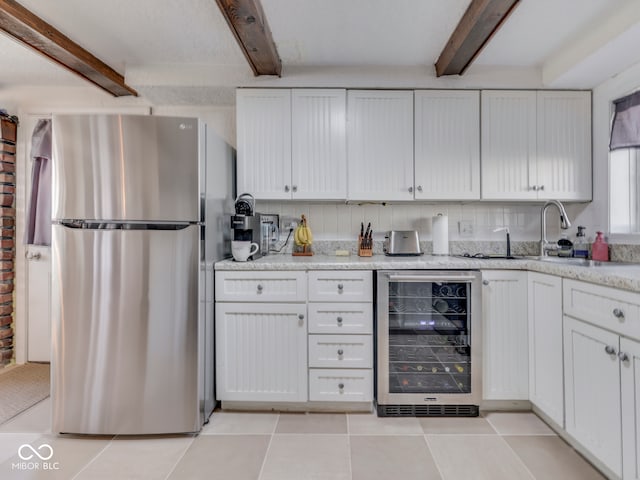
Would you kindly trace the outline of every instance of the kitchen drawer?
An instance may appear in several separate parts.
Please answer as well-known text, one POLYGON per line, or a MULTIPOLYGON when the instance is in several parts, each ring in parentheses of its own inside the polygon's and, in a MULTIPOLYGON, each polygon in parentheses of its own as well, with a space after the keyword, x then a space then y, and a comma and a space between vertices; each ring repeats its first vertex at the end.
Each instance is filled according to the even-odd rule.
POLYGON ((372 335, 309 335, 309 367, 340 368, 372 368, 372 335))
POLYGON ((640 294, 568 279, 563 279, 563 310, 566 315, 582 320, 631 338, 640 339, 640 294))
POLYGON ((308 305, 309 319, 308 327, 309 333, 340 334, 371 334, 373 331, 373 312, 372 303, 311 303, 308 305))
POLYGON ((236 302, 240 301, 253 302, 305 302, 307 293, 306 288, 306 273, 302 271, 217 271, 215 282, 215 297, 216 301, 236 302))
POLYGON ((309 302, 371 302, 373 297, 372 286, 372 271, 309 271, 309 302))
POLYGON ((373 395, 373 374, 371 369, 310 369, 309 374, 309 401, 318 401, 365 402, 372 401, 373 395))

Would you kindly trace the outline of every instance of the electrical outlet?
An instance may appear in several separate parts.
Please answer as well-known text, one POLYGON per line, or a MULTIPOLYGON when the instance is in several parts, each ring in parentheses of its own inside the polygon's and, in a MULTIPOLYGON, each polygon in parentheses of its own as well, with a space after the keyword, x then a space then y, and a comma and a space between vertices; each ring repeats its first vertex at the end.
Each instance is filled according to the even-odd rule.
POLYGON ((293 217, 288 217, 282 218, 281 216, 280 225, 281 230, 287 231, 290 229, 294 229, 297 227, 298 223, 293 217))
POLYGON ((470 220, 462 220, 458 222, 459 226, 459 232, 460 236, 465 237, 469 237, 473 236, 474 232, 474 222, 470 220))

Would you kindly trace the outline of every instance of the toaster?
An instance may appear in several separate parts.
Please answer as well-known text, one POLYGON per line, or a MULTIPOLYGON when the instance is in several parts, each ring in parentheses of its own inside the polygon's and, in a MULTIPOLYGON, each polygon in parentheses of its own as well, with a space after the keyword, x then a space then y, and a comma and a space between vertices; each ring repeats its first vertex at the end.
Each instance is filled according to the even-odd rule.
POLYGON ((393 230, 386 233, 383 248, 385 255, 392 256, 414 256, 421 255, 424 253, 420 250, 420 246, 418 232, 414 230, 406 231, 401 231, 393 230))

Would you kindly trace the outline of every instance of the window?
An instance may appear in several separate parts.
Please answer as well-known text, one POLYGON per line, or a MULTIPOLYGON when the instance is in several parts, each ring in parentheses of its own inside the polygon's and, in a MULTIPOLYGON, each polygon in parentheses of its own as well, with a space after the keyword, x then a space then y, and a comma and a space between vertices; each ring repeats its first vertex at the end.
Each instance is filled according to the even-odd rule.
POLYGON ((613 103, 614 111, 610 141, 609 170, 609 188, 610 232, 626 234, 640 233, 640 90, 632 94, 614 101, 613 103))

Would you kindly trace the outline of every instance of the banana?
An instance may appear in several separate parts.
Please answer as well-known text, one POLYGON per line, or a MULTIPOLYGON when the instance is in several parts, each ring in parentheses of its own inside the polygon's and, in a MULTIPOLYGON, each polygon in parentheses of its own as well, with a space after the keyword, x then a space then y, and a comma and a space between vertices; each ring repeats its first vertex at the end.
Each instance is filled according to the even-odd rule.
POLYGON ((301 246, 311 245, 313 241, 313 237, 312 233, 310 229, 306 224, 306 220, 303 215, 302 220, 295 230, 294 235, 294 241, 296 245, 301 246))

